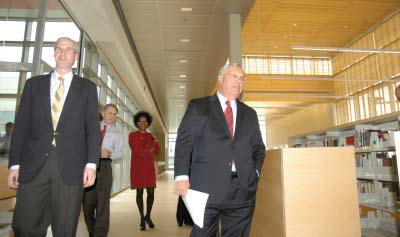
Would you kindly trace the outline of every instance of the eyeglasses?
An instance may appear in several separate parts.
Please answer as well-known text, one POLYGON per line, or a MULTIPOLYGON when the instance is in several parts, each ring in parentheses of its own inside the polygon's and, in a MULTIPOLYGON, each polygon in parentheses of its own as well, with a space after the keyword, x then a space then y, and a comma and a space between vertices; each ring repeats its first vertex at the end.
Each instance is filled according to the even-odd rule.
POLYGON ((236 79, 237 80, 241 80, 239 81, 243 82, 247 79, 243 76, 241 76, 237 74, 226 73, 228 74, 224 74, 231 77, 232 78, 236 79))

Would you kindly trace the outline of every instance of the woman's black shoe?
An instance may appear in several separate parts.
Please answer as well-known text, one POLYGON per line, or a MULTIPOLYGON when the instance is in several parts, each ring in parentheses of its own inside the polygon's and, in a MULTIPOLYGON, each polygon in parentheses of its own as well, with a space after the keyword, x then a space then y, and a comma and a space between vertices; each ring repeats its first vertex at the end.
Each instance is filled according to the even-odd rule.
POLYGON ((151 219, 150 220, 150 216, 146 216, 145 219, 146 223, 148 224, 150 228, 154 228, 155 226, 151 219))
POLYGON ((146 229, 145 224, 145 219, 143 218, 141 218, 140 225, 140 230, 143 231, 146 229))

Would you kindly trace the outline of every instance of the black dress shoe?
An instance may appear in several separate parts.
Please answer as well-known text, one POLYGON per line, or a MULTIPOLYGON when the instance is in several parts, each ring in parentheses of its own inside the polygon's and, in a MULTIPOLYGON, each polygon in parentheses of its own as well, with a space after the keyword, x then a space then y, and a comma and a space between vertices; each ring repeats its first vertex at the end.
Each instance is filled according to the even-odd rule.
POLYGON ((154 228, 156 226, 154 224, 150 218, 150 216, 145 216, 145 220, 147 224, 148 224, 150 228, 154 228))
POLYGON ((145 219, 143 218, 141 218, 140 225, 140 230, 143 231, 146 229, 145 224, 145 219))
POLYGON ((182 227, 183 225, 183 221, 177 221, 179 227, 182 227))
POLYGON ((185 221, 184 224, 188 226, 193 226, 194 225, 193 221, 185 221))

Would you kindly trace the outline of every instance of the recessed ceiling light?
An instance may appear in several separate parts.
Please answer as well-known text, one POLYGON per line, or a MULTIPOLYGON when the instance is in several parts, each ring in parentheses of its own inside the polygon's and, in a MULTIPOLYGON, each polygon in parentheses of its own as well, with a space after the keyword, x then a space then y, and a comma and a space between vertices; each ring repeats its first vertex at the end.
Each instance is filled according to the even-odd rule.
POLYGON ((297 23, 293 23, 293 26, 297 26, 297 23))
POLYGON ((183 107, 185 105, 181 104, 180 103, 179 107, 183 107))
POLYGON ((278 46, 274 46, 274 48, 278 48, 278 46))
POLYGON ((181 89, 185 89, 185 85, 180 85, 179 88, 181 89))
POLYGON ((180 39, 180 43, 181 42, 185 43, 190 42, 190 39, 180 39))
POLYGON ((192 8, 186 7, 182 7, 181 10, 183 12, 191 12, 192 10, 192 8))
POLYGON ((183 94, 178 95, 182 97, 185 95, 183 94))
POLYGON ((179 75, 180 78, 184 78, 188 77, 184 74, 179 75))
POLYGON ((287 37, 287 35, 284 35, 283 38, 286 39, 287 37))
POLYGON ((187 63, 189 61, 187 60, 183 59, 178 61, 181 63, 187 63))
POLYGON ((349 27, 346 25, 344 25, 344 28, 347 29, 349 27))

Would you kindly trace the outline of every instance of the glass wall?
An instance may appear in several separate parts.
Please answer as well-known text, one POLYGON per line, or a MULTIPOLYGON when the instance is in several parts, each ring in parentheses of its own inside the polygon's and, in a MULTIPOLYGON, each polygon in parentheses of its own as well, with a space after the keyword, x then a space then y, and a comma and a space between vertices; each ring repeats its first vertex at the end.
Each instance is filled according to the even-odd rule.
MULTIPOLYGON (((334 83, 334 91, 336 96, 346 96, 349 98, 341 99, 335 102, 337 125, 353 122, 360 120, 399 112, 399 103, 395 97, 395 87, 399 85, 400 69, 400 56, 397 54, 379 54, 366 52, 364 53, 340 53, 332 59, 333 70, 334 78, 349 79, 352 80, 341 80, 334 83)), ((349 48, 363 48, 390 49, 394 50, 400 48, 400 13, 397 13, 385 22, 353 43, 349 48)))
POLYGON ((52 71, 55 64, 53 47, 57 38, 65 36, 73 39, 79 42, 81 55, 74 66, 74 72, 92 81, 97 84, 100 108, 107 103, 114 103, 118 106, 119 112, 117 120, 117 126, 120 130, 124 138, 124 155, 122 159, 112 163, 114 179, 112 193, 117 193, 130 185, 130 149, 128 143, 128 135, 133 129, 133 115, 140 109, 135 101, 130 97, 126 88, 122 87, 121 80, 110 64, 102 58, 99 52, 86 33, 81 30, 64 9, 58 0, 37 1, 25 0, 9 0, 0 2, 0 108, 0 134, 4 135, 4 124, 10 121, 14 121, 16 112, 25 81, 33 75, 44 74, 52 71))
POLYGON ((277 75, 275 74, 294 75, 324 75, 331 76, 332 74, 331 58, 315 57, 282 56, 254 55, 245 55, 242 59, 242 63, 246 74, 270 74, 277 75))

